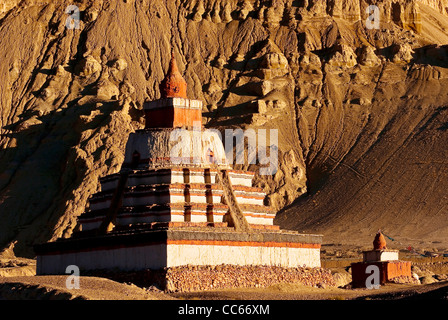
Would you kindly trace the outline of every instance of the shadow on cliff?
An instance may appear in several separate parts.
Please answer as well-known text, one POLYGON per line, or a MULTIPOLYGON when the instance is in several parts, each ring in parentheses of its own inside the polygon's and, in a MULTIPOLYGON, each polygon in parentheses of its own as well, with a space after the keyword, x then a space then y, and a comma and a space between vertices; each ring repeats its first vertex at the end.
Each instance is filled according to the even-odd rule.
POLYGON ((444 68, 448 68, 448 45, 439 46, 435 45, 428 45, 414 50, 415 53, 413 55, 414 59, 413 62, 426 65, 436 66, 444 68))
MULTIPOLYGON (((33 258, 32 245, 50 240, 61 216, 65 215, 67 201, 74 199, 76 195, 71 191, 78 189, 84 179, 88 169, 83 160, 77 157, 75 146, 82 148, 87 143, 82 136, 85 132, 94 131, 108 124, 111 120, 110 114, 121 108, 119 101, 104 101, 90 102, 83 105, 78 105, 79 98, 67 103, 67 108, 52 111, 45 115, 40 117, 33 111, 25 112, 19 121, 3 128, 10 131, 6 136, 15 141, 14 146, 2 150, 0 161, 2 172, 0 180, 0 190, 1 208, 0 219, 4 222, 0 226, 0 248, 14 240, 18 240, 15 250, 18 255, 33 258), (26 201, 17 202, 13 195, 21 192, 28 196, 26 201), (19 181, 29 181, 26 185, 19 181), (30 119, 36 119, 28 125, 30 119)), ((97 154, 101 150, 97 150, 93 155, 97 154)))
MULTIPOLYGON (((433 44, 435 45, 429 45, 418 48, 414 48, 412 54, 411 52, 412 59, 410 60, 410 64, 416 64, 433 66, 435 67, 448 68, 448 45, 444 45, 440 46, 433 44)), ((386 57, 389 61, 393 61, 394 56, 399 52, 400 46, 394 43, 393 45, 376 50, 376 53, 380 56, 386 57)))

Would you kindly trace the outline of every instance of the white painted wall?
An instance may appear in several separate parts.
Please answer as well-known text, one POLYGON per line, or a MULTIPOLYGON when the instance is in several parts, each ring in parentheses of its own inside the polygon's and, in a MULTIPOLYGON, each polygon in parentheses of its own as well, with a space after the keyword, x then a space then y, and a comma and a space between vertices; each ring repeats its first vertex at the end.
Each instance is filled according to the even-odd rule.
POLYGON ((200 215, 196 214, 191 214, 191 222, 207 222, 207 217, 205 209, 204 212, 201 214, 200 215))
POLYGON ((390 261, 399 260, 399 254, 398 250, 374 250, 370 251, 367 251, 363 252, 363 258, 364 262, 373 261, 390 261))
POLYGON ((232 185, 239 185, 243 186, 252 187, 252 185, 253 175, 247 175, 232 173, 229 172, 229 177, 232 185))
MULTIPOLYGON (((83 231, 87 231, 99 228, 102 222, 102 220, 100 221, 81 221, 82 232, 83 231)), ((101 218, 104 219, 104 217, 101 218)))
POLYGON ((246 219, 249 224, 266 225, 273 225, 273 219, 265 218, 255 217, 249 216, 245 216, 246 219))
POLYGON ((192 172, 190 172, 190 183, 195 183, 204 184, 205 182, 205 178, 204 173, 203 171, 201 175, 196 174, 192 172))
POLYGON ((196 265, 217 265, 222 264, 247 265, 265 265, 289 267, 296 267, 306 265, 310 267, 320 267, 320 249, 299 248, 277 247, 230 246, 210 245, 169 245, 167 256, 168 260, 167 265, 169 267, 189 264, 196 265))
MULTIPOLYGON (((148 185, 157 184, 164 184, 185 183, 184 178, 184 174, 182 170, 172 169, 172 171, 168 173, 155 172, 152 174, 138 174, 130 175, 128 179, 128 186, 148 185)), ((194 170, 190 170, 189 179, 190 179, 189 183, 205 184, 205 175, 204 173, 205 169, 203 169, 199 171, 194 170)), ((118 179, 108 182, 107 189, 103 190, 110 190, 116 188, 118 179)), ((215 183, 216 172, 211 172, 210 179, 211 177, 211 183, 215 183)))
MULTIPOLYGON (((204 204, 208 202, 207 201, 205 194, 205 192, 204 190, 204 194, 190 194, 190 202, 196 203, 200 203, 204 204)), ((185 202, 185 197, 184 200, 185 202)))
POLYGON ((100 210, 109 208, 110 206, 111 201, 109 200, 105 200, 100 202, 89 203, 90 208, 92 211, 96 210, 100 210))
POLYGON ((108 191, 115 190, 117 187, 119 178, 117 177, 118 178, 101 183, 101 190, 104 191, 108 191))
POLYGON ((150 268, 155 269, 185 265, 218 265, 222 264, 245 265, 264 265, 290 267, 296 267, 305 265, 309 267, 320 267, 320 249, 279 247, 235 246, 213 245, 202 245, 156 244, 142 246, 79 252, 49 255, 37 255, 37 274, 65 274, 67 265, 77 265, 81 270, 106 269, 116 268, 124 271, 139 270, 150 268))
MULTIPOLYGON (((137 196, 133 197, 132 194, 125 195, 123 199, 123 206, 130 206, 128 207, 137 206, 142 206, 154 204, 161 204, 170 203, 170 198, 173 198, 173 196, 164 195, 160 195, 156 193, 154 194, 153 192, 153 194, 145 196, 137 196)), ((184 198, 182 197, 178 197, 182 199, 184 198)), ((179 201, 176 202, 180 202, 180 199, 179 201)))
POLYGON ((261 199, 251 198, 249 197, 255 195, 258 196, 258 194, 249 193, 244 193, 236 191, 235 190, 235 195, 239 204, 245 204, 262 205, 264 204, 264 200, 263 198, 261 199))
POLYGON ((36 271, 38 275, 47 274, 64 274, 68 265, 77 265, 81 270, 82 277, 82 270, 107 269, 111 269, 116 268, 125 271, 140 270, 149 268, 154 269, 163 268, 166 264, 166 244, 153 245, 113 249, 109 250, 83 251, 83 252, 49 255, 37 256, 37 262, 36 271))
POLYGON ((184 183, 184 179, 183 172, 181 171, 174 171, 173 169, 171 176, 171 182, 169 183, 184 183))
MULTIPOLYGON (((167 210, 167 211, 162 212, 166 214, 154 215, 123 215, 125 216, 119 215, 116 219, 117 226, 118 225, 126 225, 140 223, 162 222, 167 222, 174 221, 173 219, 174 215, 167 210)), ((183 220, 183 214, 182 216, 182 222, 183 220)))
POLYGON ((225 222, 224 219, 224 214, 215 214, 217 213, 213 214, 213 222, 222 223, 220 222, 225 222))

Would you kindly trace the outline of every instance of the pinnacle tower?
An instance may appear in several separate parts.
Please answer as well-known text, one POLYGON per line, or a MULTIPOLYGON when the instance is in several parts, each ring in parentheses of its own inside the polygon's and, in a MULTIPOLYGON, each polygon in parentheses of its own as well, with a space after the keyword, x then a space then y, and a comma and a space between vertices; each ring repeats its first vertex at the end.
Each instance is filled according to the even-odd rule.
POLYGON ((187 98, 187 84, 179 71, 174 54, 172 51, 171 58, 169 68, 167 73, 165 77, 159 86, 161 94, 161 98, 187 98))

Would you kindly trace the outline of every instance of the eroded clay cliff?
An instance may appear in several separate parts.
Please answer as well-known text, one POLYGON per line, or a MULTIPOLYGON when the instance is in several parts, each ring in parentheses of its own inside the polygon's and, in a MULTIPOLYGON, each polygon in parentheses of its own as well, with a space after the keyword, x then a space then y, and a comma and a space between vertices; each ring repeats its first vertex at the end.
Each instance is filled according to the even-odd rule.
POLYGON ((84 211, 88 197, 99 188, 98 177, 119 171, 128 134, 143 126, 142 103, 159 97, 158 86, 167 68, 172 48, 189 87, 189 98, 204 100, 203 123, 213 128, 247 127, 279 130, 279 169, 274 176, 258 176, 255 182, 268 193, 267 202, 280 211, 276 221, 284 228, 324 233, 328 242, 349 239, 354 232, 361 241, 381 227, 411 239, 423 238, 438 242, 447 230, 446 164, 448 109, 448 60, 446 47, 448 22, 446 1, 287 0, 258 1, 176 0, 163 2, 152 0, 16 1, 0 3, 0 128, 0 246, 17 239, 17 252, 32 256, 31 246, 35 243, 69 236, 76 224, 76 217, 84 211), (367 7, 376 3, 381 13, 380 29, 366 29, 367 7), (66 8, 74 3, 80 10, 80 29, 68 29, 66 8))

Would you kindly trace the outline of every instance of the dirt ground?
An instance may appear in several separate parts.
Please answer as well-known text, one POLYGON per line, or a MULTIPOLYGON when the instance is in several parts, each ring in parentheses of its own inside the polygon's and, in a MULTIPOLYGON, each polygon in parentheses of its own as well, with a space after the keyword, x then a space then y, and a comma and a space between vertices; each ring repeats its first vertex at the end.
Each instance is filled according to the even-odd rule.
POLYGON ((80 277, 79 285, 79 289, 67 289, 66 282, 68 276, 23 276, 21 277, 4 277, 0 278, 0 299, 25 300, 45 300, 49 299, 62 300, 71 300, 75 299, 86 300, 149 300, 172 299, 171 297, 160 292, 151 292, 143 288, 130 284, 119 283, 108 279, 93 277, 80 277))
POLYGON ((430 299, 448 299, 448 281, 444 281, 423 285, 397 284, 387 284, 377 289, 364 289, 321 288, 309 287, 298 284, 284 283, 265 288, 245 288, 183 293, 164 293, 155 289, 145 288, 140 288, 134 285, 120 283, 106 279, 93 277, 80 277, 80 289, 67 289, 65 284, 67 276, 25 276, 23 277, 6 277, 0 278, 0 299, 7 300, 45 300, 49 299, 72 300, 169 300, 173 299, 200 300, 352 300, 356 299, 369 300, 413 299, 417 298, 430 299))
POLYGON ((424 294, 430 299, 448 299, 448 282, 433 283, 435 284, 421 285, 388 284, 372 290, 364 289, 322 288, 307 287, 297 284, 281 284, 265 288, 236 289, 217 291, 178 293, 171 294, 171 296, 184 299, 233 300, 388 300, 408 298, 409 299, 417 298, 424 294))

